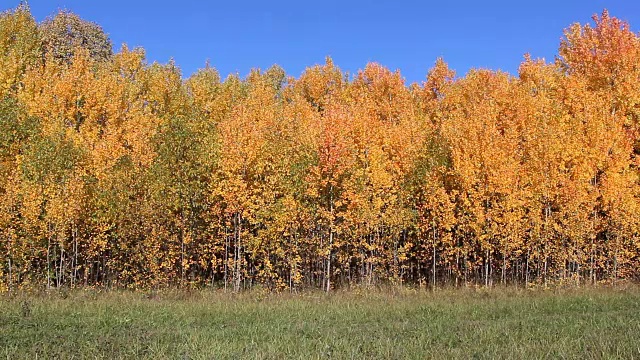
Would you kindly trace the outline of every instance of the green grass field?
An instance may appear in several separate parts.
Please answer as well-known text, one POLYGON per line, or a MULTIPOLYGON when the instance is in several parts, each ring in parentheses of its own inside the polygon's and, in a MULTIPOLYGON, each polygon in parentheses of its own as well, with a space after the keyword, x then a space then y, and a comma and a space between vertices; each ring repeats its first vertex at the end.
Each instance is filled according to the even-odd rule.
POLYGON ((303 359, 326 358, 348 359, 457 358, 594 358, 640 358, 640 289, 636 287, 567 290, 525 290, 507 289, 481 290, 465 289, 439 290, 433 293, 406 289, 338 292, 328 295, 312 292, 295 295, 255 292, 236 294, 210 291, 149 293, 80 291, 32 295, 18 294, 0 296, 0 358, 77 359, 81 358, 262 359, 303 359))

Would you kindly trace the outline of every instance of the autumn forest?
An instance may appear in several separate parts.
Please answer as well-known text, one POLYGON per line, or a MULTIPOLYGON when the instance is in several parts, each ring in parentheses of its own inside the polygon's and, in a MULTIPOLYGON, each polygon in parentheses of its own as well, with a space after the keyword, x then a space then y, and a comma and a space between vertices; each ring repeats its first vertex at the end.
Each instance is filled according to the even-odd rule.
POLYGON ((328 291, 353 285, 404 284, 419 286, 573 283, 586 284, 640 279, 640 38, 622 21, 604 12, 587 25, 573 24, 566 29, 554 62, 524 56, 517 75, 487 70, 473 70, 460 78, 439 58, 420 84, 406 84, 401 74, 372 62, 353 75, 342 71, 329 57, 324 64, 308 67, 297 79, 278 66, 224 78, 209 65, 185 79, 176 64, 147 63, 143 48, 113 50, 111 42, 100 26, 63 11, 38 24, 25 5, 0 14, 0 289, 80 287, 154 288, 172 286, 215 286, 237 291, 257 286, 278 290, 316 288, 328 291))

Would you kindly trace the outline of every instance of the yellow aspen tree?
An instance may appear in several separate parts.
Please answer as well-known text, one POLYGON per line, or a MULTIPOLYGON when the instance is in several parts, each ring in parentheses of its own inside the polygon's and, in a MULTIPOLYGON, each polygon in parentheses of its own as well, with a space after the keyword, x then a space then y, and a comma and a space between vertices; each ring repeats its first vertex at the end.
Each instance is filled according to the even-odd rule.
MULTIPOLYGON (((443 126, 443 134, 451 146, 452 163, 463 196, 467 198, 467 210, 472 216, 471 228, 475 237, 484 268, 483 274, 485 285, 489 285, 492 277, 491 271, 495 263, 494 253, 503 252, 502 258, 509 256, 504 246, 511 239, 501 240, 508 236, 501 225, 508 219, 504 206, 517 188, 519 167, 518 128, 514 122, 518 119, 511 113, 508 105, 512 97, 513 80, 505 74, 480 70, 469 73, 465 78, 458 81, 453 89, 449 92, 446 100, 452 110, 448 115, 443 126)), ((521 221, 517 217, 508 221, 521 221)))
POLYGON ((370 63, 361 71, 347 90, 350 98, 351 116, 349 136, 354 148, 355 162, 345 184, 345 200, 347 204, 345 215, 345 224, 351 233, 348 236, 353 244, 360 248, 360 261, 364 261, 366 273, 362 275, 370 285, 380 276, 395 281, 399 279, 401 266, 402 240, 403 231, 411 221, 409 203, 400 191, 413 157, 418 151, 419 133, 417 129, 411 95, 399 72, 394 73, 378 64, 370 63))
MULTIPOLYGON (((621 184, 621 194, 628 196, 628 200, 623 200, 607 191, 602 191, 603 182, 608 178, 633 182, 628 176, 620 176, 636 166, 638 150, 638 91, 640 84, 636 63, 640 57, 640 42, 636 34, 632 32, 626 22, 612 16, 605 10, 600 16, 593 15, 595 26, 574 24, 566 30, 559 50, 562 69, 571 77, 573 83, 583 84, 578 95, 586 98, 584 101, 587 114, 586 119, 586 141, 590 146, 591 151, 588 158, 591 176, 592 191, 597 200, 596 208, 592 210, 593 217, 597 218, 599 212, 604 212, 603 224, 597 236, 600 243, 610 244, 611 232, 607 226, 613 221, 618 229, 621 223, 632 224, 629 218, 620 222, 607 217, 611 214, 623 216, 624 212, 612 211, 611 201, 617 197, 621 207, 633 207, 634 197, 627 191, 628 185, 621 184), (631 141, 633 151, 629 152, 628 145, 631 141)), ((590 251, 590 279, 596 281, 594 253, 598 244, 592 244, 590 251)), ((607 255, 600 261, 617 263, 616 255, 613 261, 607 260, 611 257, 607 255)))

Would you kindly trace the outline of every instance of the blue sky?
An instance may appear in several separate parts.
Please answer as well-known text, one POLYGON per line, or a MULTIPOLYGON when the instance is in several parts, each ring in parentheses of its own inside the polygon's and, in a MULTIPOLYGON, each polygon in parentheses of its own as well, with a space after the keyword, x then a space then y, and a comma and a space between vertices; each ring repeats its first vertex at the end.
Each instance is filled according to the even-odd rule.
MULTIPOLYGON (((515 74, 524 52, 553 61, 564 28, 575 22, 591 22, 591 16, 607 7, 611 15, 627 20, 635 32, 640 28, 640 1, 561 0, 511 1, 341 1, 250 1, 246 0, 214 1, 183 0, 179 1, 116 0, 106 1, 70 0, 29 0, 29 4, 36 19, 40 21, 62 8, 73 11, 85 19, 99 23, 110 36, 117 52, 122 43, 145 48, 149 62, 156 61, 163 63, 173 57, 185 76, 204 66, 206 60, 224 76, 236 72, 243 76, 255 67, 266 68, 277 63, 291 75, 298 77, 306 67, 323 62, 328 54, 342 70, 354 73, 371 61, 378 62, 393 70, 399 69, 408 82, 421 82, 437 57, 442 57, 461 76, 472 68, 500 69, 515 74)), ((20 0, 4 0, 5 7, 15 7, 20 0)))

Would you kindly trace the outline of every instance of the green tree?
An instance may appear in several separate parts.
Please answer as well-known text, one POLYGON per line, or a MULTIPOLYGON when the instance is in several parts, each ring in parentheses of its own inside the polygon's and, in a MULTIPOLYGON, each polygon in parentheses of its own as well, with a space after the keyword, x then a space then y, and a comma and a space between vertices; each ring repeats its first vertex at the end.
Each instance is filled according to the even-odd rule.
POLYGON ((93 60, 104 61, 108 60, 113 56, 112 43, 108 36, 98 24, 81 19, 79 16, 68 11, 62 10, 54 16, 47 19, 39 25, 39 29, 42 39, 44 53, 56 60, 66 62, 70 62, 79 47, 86 49, 93 60))

